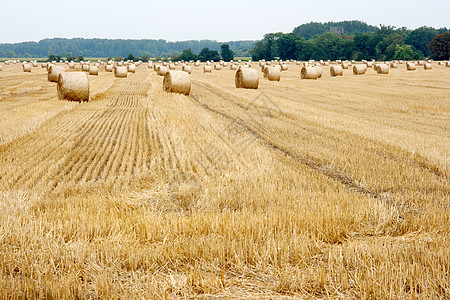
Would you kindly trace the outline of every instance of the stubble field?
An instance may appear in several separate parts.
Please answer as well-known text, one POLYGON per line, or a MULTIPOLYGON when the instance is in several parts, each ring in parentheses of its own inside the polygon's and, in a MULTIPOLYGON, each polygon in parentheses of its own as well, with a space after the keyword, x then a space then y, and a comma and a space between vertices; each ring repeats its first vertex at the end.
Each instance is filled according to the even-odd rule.
POLYGON ((342 77, 331 77, 326 66, 322 79, 300 80, 300 66, 291 63, 278 82, 270 82, 261 76, 258 90, 235 89, 233 71, 227 68, 208 74, 193 66, 191 96, 165 93, 162 89, 162 78, 144 64, 126 78, 117 78, 102 69, 98 76, 89 76, 91 100, 82 104, 58 100, 55 84, 48 82, 45 68, 33 68, 31 73, 23 73, 20 64, 3 66, 0 79, 0 298, 189 298, 193 297, 250 298, 397 298, 449 299, 450 290, 450 69, 433 63, 433 70, 406 71, 405 64, 383 76, 369 68, 366 75, 354 76, 349 68, 342 77))

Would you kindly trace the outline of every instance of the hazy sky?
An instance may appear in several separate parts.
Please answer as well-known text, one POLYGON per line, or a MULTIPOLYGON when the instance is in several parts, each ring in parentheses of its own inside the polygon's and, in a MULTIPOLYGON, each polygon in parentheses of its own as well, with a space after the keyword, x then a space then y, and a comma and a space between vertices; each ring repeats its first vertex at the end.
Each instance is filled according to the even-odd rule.
POLYGON ((350 20, 361 20, 373 25, 385 24, 400 27, 405 26, 412 29, 425 25, 436 27, 450 27, 450 0, 378 0, 368 1, 346 0, 340 1, 334 0, 312 1, 272 0, 249 1, 243 0, 212 1, 202 0, 183 1, 179 0, 165 1, 147 1, 143 0, 129 1, 105 0, 0 0, 0 43, 35 41, 46 38, 61 37, 144 39, 165 39, 171 41, 198 39, 210 39, 221 41, 261 39, 266 32, 291 32, 295 26, 312 21, 320 22, 350 20))

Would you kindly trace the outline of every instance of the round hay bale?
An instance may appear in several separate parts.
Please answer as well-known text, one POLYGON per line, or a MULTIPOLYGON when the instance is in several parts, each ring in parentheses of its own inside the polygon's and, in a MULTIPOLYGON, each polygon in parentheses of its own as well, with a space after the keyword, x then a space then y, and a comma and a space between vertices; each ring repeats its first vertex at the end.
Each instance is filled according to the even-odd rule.
POLYGON ((412 71, 416 70, 416 66, 414 62, 406 62, 406 65, 407 71, 412 71))
POLYGON ((445 67, 450 67, 450 61, 447 61, 445 65, 447 66, 445 67))
POLYGON ((390 64, 390 68, 398 68, 398 63, 394 62, 391 62, 390 64))
POLYGON ((215 64, 214 66, 214 70, 221 70, 222 68, 223 67, 219 64, 215 64))
POLYGON ((109 64, 105 66, 105 71, 108 72, 112 72, 113 70, 113 66, 110 64, 109 64))
POLYGON ((210 65, 204 65, 203 68, 204 73, 211 73, 212 71, 212 69, 210 65))
POLYGON ((287 71, 288 69, 288 64, 282 64, 281 67, 281 71, 287 71))
POLYGON ((266 66, 264 72, 264 77, 267 77, 269 81, 280 81, 281 75, 281 68, 277 67, 266 66))
POLYGON ((31 72, 31 69, 32 65, 28 63, 24 63, 26 64, 23 64, 23 72, 31 72))
POLYGON ((366 70, 367 70, 367 66, 364 64, 355 64, 353 67, 353 74, 356 75, 361 75, 365 74, 366 70))
POLYGON ((198 61, 197 60, 194 64, 195 67, 199 67, 200 66, 200 62, 198 61))
POLYGON ((317 70, 318 74, 318 78, 321 78, 323 73, 323 70, 321 66, 315 66, 314 68, 317 70))
POLYGON ((1 64, 0 66, 0 71, 4 70, 3 69, 3 66, 1 64))
POLYGON ((420 65, 424 65, 424 62, 422 61, 418 61, 418 63, 416 64, 420 65))
POLYGON ((425 63, 424 66, 424 70, 431 70, 432 68, 432 64, 430 63, 425 63))
POLYGON ((341 65, 342 69, 348 69, 349 65, 347 62, 342 62, 341 65))
POLYGON ((183 66, 182 69, 182 71, 187 72, 189 74, 191 74, 192 70, 191 67, 186 65, 187 66, 183 66))
POLYGON ((125 66, 118 66, 114 69, 114 73, 115 77, 122 78, 126 78, 127 76, 127 67, 125 66))
POLYGON ((378 74, 389 74, 389 66, 385 64, 378 64, 377 66, 377 70, 376 70, 378 74))
POLYGON ((169 71, 164 75, 163 84, 164 91, 168 92, 184 94, 185 95, 189 95, 191 88, 191 83, 190 76, 187 72, 183 71, 169 71))
POLYGON ((152 68, 153 66, 153 62, 152 61, 148 61, 148 66, 147 64, 148 68, 152 68))
POLYGON ((58 81, 58 77, 60 74, 65 72, 65 71, 64 67, 60 66, 58 66, 51 64, 48 70, 48 81, 52 82, 56 82, 58 81))
POLYGON ((136 65, 132 63, 133 64, 129 64, 127 67, 127 71, 131 73, 135 73, 136 69, 136 65))
POLYGON ((238 65, 234 64, 230 64, 230 70, 237 70, 238 69, 238 65))
POLYGON ((165 76, 165 75, 169 70, 167 66, 158 66, 157 71, 157 75, 164 76, 165 76))
POLYGON ((83 64, 82 67, 81 71, 82 70, 83 71, 89 72, 90 67, 91 66, 87 64, 83 64))
POLYGON ((317 79, 319 75, 318 70, 314 67, 302 67, 301 72, 301 79, 317 79))
POLYGON ((373 66, 373 62, 372 61, 368 61, 365 63, 368 68, 374 67, 373 66))
POLYGON ((89 69, 89 75, 98 75, 98 67, 94 65, 95 66, 90 66, 89 69))
POLYGON ((176 65, 172 63, 170 64, 169 65, 169 69, 171 70, 175 70, 176 66, 176 65))
POLYGON ((77 101, 81 102, 84 101, 89 101, 89 83, 87 74, 84 72, 62 72, 58 77, 57 84, 58 99, 62 100, 77 101))
POLYGON ((71 62, 68 64, 68 65, 70 69, 74 69, 75 67, 75 63, 71 62))
POLYGON ((41 68, 47 68, 47 63, 42 63, 41 66, 41 68))
POLYGON ((235 84, 236 88, 257 89, 259 84, 259 75, 257 70, 252 68, 240 68, 236 71, 235 78, 235 84))
POLYGON ((343 76, 343 68, 341 66, 337 65, 334 65, 330 67, 330 74, 332 77, 339 76, 343 76))

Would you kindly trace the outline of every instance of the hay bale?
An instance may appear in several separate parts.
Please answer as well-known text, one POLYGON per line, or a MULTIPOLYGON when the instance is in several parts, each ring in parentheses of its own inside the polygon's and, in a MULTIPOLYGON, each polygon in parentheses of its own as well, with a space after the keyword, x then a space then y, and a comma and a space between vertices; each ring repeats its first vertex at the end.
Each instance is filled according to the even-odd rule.
POLYGON ((158 66, 157 71, 157 75, 164 76, 165 76, 166 73, 170 71, 169 70, 167 66, 158 66))
POLYGON ((175 70, 176 66, 176 65, 172 63, 170 64, 169 65, 169 69, 171 70, 175 70))
POLYGON ((377 65, 377 69, 376 70, 378 74, 389 74, 389 66, 383 63, 377 65))
POLYGON ((182 71, 187 72, 189 74, 191 74, 192 70, 190 66, 185 65, 185 66, 182 67, 182 71))
POLYGON ((281 75, 281 69, 280 67, 266 66, 264 70, 264 77, 267 77, 269 81, 280 81, 281 75))
POLYGON ((132 63, 133 64, 129 64, 127 67, 127 71, 131 73, 135 73, 136 71, 136 65, 132 63))
POLYGON ((94 65, 95 66, 90 66, 89 69, 89 75, 98 75, 98 67, 94 65))
POLYGON ((57 66, 52 64, 52 65, 49 66, 48 71, 48 81, 52 82, 56 82, 58 81, 58 77, 60 74, 65 72, 65 71, 64 67, 60 66, 57 66))
POLYGON ((317 70, 318 74, 318 78, 321 78, 323 73, 323 70, 321 66, 317 66, 317 64, 314 68, 317 70))
POLYGON ((126 78, 127 76, 127 67, 125 66, 118 66, 114 69, 114 73, 115 77, 122 78, 126 78))
POLYGON ((4 70, 3 69, 3 66, 1 64, 0 66, 0 71, 4 70))
POLYGON ((68 64, 68 65, 70 69, 74 69, 75 67, 75 63, 71 62, 68 64))
POLYGON ((110 64, 109 64, 105 66, 105 71, 108 72, 112 72, 113 70, 113 66, 110 64))
POLYGON ((317 79, 319 75, 318 70, 314 67, 302 67, 301 72, 301 79, 317 79))
POLYGON ((398 68, 398 63, 394 62, 391 62, 390 64, 390 68, 398 68))
POLYGON ((194 64, 195 67, 199 67, 200 65, 200 61, 196 61, 194 64))
POLYGON ((342 69, 348 69, 349 65, 347 62, 342 62, 341 65, 342 69))
POLYGON ((235 78, 235 84, 236 88, 257 89, 259 84, 259 75, 257 70, 252 68, 240 68, 236 71, 235 78))
POLYGON ((203 66, 203 69, 204 73, 211 73, 212 71, 212 69, 210 65, 207 65, 203 66))
POLYGON ((343 68, 341 66, 337 65, 334 65, 330 67, 330 74, 332 77, 339 76, 343 76, 343 68))
POLYGON ((412 71, 416 70, 416 66, 414 62, 406 62, 406 65, 407 71, 412 71))
POLYGON ((230 70, 237 70, 238 69, 238 65, 234 64, 230 64, 230 70))
POLYGON ((214 70, 221 70, 222 68, 223 67, 219 64, 215 64, 214 66, 214 70))
POLYGON ((190 76, 187 72, 183 71, 168 71, 164 76, 163 83, 163 87, 164 91, 168 92, 184 94, 185 95, 189 95, 191 88, 191 83, 190 76))
POLYGON ((424 70, 431 70, 432 68, 432 64, 430 63, 425 63, 424 66, 424 70))
POLYGON ((450 67, 450 61, 446 61, 446 65, 445 63, 446 67, 450 67))
POLYGON ((288 69, 288 65, 286 64, 282 64, 281 67, 281 71, 287 71, 288 69))
POLYGON ((373 63, 371 60, 370 62, 368 61, 366 62, 365 63, 368 68, 369 68, 373 67, 373 63))
POLYGON ((23 67, 23 72, 31 72, 32 65, 30 63, 26 63, 22 65, 23 67))
POLYGON ((84 72, 62 72, 58 77, 57 82, 57 86, 58 98, 61 100, 78 101, 80 102, 85 101, 89 101, 89 83, 87 74, 84 72))
POLYGON ((82 71, 89 72, 90 67, 91 66, 87 64, 83 64, 82 67, 81 71, 82 69, 82 71))
POLYGON ((361 75, 365 74, 366 70, 367 70, 367 66, 364 64, 355 64, 353 67, 353 74, 356 75, 361 75))

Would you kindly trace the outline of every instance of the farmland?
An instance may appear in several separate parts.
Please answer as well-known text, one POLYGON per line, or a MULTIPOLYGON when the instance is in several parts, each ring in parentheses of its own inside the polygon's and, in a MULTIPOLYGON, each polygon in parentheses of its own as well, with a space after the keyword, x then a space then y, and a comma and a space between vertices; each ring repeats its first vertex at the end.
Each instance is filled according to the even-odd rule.
POLYGON ((327 66, 320 80, 300 80, 300 65, 291 62, 279 82, 265 80, 256 64, 260 76, 258 89, 235 89, 235 71, 225 68, 206 73, 192 65, 190 96, 166 93, 162 89, 163 78, 144 64, 126 78, 118 78, 101 68, 98 76, 89 76, 90 102, 83 103, 58 100, 55 83, 48 82, 46 69, 38 67, 25 74, 20 64, 3 65, 0 80, 0 298, 181 298, 185 297, 262 298, 312 297, 317 298, 448 298, 450 293, 450 68, 433 63, 433 70, 406 71, 404 63, 382 76, 369 67, 365 75, 355 76, 346 68, 342 77, 331 77, 327 66))

